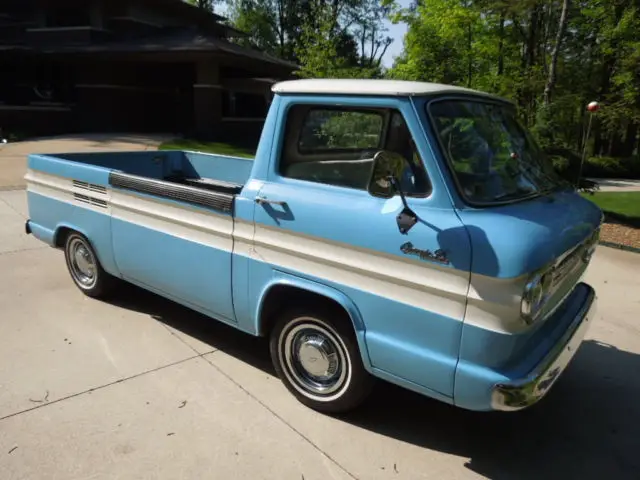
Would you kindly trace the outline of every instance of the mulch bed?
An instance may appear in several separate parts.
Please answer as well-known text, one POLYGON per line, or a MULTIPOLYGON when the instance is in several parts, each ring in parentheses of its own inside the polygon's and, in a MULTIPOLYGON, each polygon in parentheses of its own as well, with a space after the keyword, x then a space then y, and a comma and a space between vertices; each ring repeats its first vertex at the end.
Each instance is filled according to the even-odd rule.
POLYGON ((631 247, 636 249, 640 249, 640 228, 636 228, 613 221, 606 221, 603 226, 600 237, 601 242, 608 242, 627 247, 631 247))

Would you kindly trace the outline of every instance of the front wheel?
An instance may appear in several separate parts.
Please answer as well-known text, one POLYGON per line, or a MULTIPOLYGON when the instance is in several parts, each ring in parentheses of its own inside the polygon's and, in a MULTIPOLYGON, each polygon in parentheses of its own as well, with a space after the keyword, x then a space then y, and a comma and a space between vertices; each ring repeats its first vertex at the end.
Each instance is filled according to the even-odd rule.
POLYGON ((72 279, 77 287, 85 294, 90 297, 97 298, 104 297, 111 292, 115 285, 115 278, 106 272, 99 263, 98 258, 91 244, 86 237, 76 232, 70 232, 66 237, 64 244, 64 249, 66 264, 72 279))
POLYGON ((327 413, 342 413, 356 408, 368 397, 374 380, 365 369, 363 365, 354 332, 346 315, 332 309, 315 309, 311 311, 304 309, 293 309, 281 315, 271 333, 270 344, 271 357, 278 376, 290 392, 302 403, 315 410, 327 413))

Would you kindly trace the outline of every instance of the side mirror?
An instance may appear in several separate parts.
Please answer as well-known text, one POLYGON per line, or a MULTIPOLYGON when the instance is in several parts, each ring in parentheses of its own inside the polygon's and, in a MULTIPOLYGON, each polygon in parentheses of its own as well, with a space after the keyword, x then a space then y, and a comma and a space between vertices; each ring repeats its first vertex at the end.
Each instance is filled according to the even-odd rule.
POLYGON ((400 194, 404 208, 396 217, 397 223, 400 233, 405 234, 417 223, 418 217, 408 205, 399 181, 406 163, 405 158, 396 153, 387 151, 379 151, 374 156, 372 172, 369 182, 368 188, 368 192, 373 196, 385 198, 391 198, 396 194, 400 194))
POLYGON ((385 198, 390 198, 399 193, 396 187, 393 183, 398 183, 406 163, 405 159, 400 155, 396 153, 383 150, 378 152, 374 155, 372 171, 368 186, 368 192, 373 196, 385 198))

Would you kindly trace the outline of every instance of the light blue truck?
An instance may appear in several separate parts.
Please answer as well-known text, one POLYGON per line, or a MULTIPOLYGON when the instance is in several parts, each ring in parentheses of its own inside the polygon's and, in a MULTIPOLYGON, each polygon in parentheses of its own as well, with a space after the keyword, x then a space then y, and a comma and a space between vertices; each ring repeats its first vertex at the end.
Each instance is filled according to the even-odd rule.
POLYGON ((529 407, 545 395, 572 359, 594 317, 596 294, 582 279, 598 241, 603 212, 560 180, 528 132, 517 122, 514 106, 502 98, 473 90, 437 84, 375 80, 290 80, 275 85, 273 99, 254 160, 184 151, 150 151, 130 153, 31 154, 28 159, 27 185, 29 212, 25 230, 49 245, 62 249, 71 278, 82 292, 94 298, 118 293, 112 288, 133 283, 252 335, 268 337, 274 368, 288 390, 304 404, 323 413, 344 412, 360 405, 378 378, 465 409, 513 411, 529 407))

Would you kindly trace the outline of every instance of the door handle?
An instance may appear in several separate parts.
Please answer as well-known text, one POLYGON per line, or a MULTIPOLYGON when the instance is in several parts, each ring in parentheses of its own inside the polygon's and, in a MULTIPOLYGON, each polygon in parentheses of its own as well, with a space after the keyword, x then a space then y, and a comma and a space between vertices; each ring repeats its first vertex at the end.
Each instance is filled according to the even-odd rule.
POLYGON ((260 205, 270 204, 275 205, 282 206, 286 205, 286 202, 282 201, 269 200, 263 197, 256 197, 255 202, 260 205))

